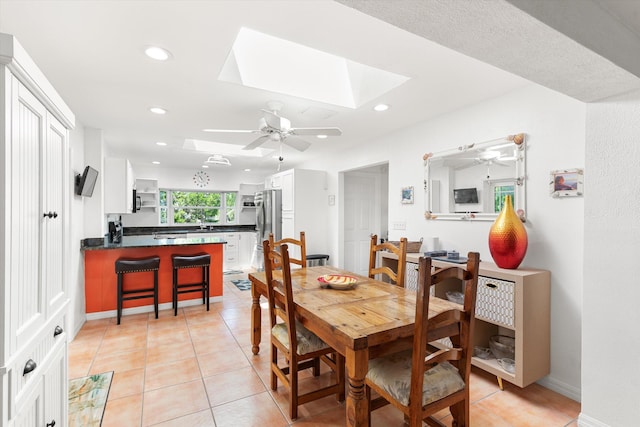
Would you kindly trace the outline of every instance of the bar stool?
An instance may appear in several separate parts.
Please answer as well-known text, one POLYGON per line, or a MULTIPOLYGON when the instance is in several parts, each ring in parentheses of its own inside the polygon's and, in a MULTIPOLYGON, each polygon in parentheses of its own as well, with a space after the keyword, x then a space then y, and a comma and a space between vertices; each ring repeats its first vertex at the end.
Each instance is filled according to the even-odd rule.
POLYGON ((154 303, 155 318, 158 319, 158 273, 160 261, 159 255, 145 258, 120 258, 115 261, 115 269, 117 276, 117 323, 119 326, 122 313, 122 309, 123 301, 153 297, 154 303), (123 290, 123 275, 129 273, 147 272, 154 271, 154 283, 152 288, 137 289, 131 290, 123 290))
POLYGON ((173 276, 173 300, 174 316, 177 316, 178 302, 178 295, 183 293, 202 292, 203 296, 203 305, 206 301, 207 311, 209 311, 209 272, 211 257, 209 253, 203 253, 192 255, 182 255, 172 254, 173 276), (202 268, 202 282, 178 284, 178 270, 187 268, 202 268))

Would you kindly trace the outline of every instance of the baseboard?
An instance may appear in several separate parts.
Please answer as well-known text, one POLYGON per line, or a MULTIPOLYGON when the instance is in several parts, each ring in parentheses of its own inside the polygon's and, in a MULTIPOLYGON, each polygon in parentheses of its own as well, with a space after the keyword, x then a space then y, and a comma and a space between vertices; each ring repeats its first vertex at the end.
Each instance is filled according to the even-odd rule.
POLYGON ((602 422, 589 416, 584 414, 585 413, 580 413, 580 414, 578 418, 578 427, 610 427, 609 425, 602 422))
MULTIPOLYGON (((110 311, 95 312, 86 314, 86 321, 108 318, 113 318, 117 317, 117 310, 108 310, 110 311)), ((154 310, 153 304, 142 306, 123 309, 123 315, 129 315, 153 312, 154 310)), ((202 303, 200 299, 195 299, 191 300, 179 301, 178 307, 184 307, 197 305, 201 305, 202 303)), ((158 305, 159 310, 168 310, 173 308, 172 302, 164 303, 158 305)), ((221 302, 222 300, 222 296, 210 297, 210 303, 221 302)))
POLYGON ((578 402, 581 402, 581 391, 580 389, 563 382, 557 380, 549 376, 548 376, 536 382, 539 384, 549 389, 565 396, 569 398, 578 402))

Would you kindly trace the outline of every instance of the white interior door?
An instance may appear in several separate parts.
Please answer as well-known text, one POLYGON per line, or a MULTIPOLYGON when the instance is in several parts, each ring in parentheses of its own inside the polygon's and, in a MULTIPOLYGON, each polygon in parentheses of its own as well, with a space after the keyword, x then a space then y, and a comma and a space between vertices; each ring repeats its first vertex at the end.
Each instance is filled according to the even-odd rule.
POLYGON ((379 233, 380 228, 380 208, 381 204, 380 185, 380 174, 350 172, 345 174, 344 183, 344 268, 349 271, 366 276, 368 272, 370 237, 371 233, 379 233))

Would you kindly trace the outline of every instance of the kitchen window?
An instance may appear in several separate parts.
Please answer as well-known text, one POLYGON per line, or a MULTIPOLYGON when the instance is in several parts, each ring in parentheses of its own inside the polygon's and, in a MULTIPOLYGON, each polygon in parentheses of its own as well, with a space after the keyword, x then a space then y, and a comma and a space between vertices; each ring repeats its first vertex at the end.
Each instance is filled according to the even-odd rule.
POLYGON ((237 192, 182 191, 178 190, 160 189, 160 220, 161 224, 173 225, 176 224, 201 224, 214 225, 237 224, 236 208, 237 192))

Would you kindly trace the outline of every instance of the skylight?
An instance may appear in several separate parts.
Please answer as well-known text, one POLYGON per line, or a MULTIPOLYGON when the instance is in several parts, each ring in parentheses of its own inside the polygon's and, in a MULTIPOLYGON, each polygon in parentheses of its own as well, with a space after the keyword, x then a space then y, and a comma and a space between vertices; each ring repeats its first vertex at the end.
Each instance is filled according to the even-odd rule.
POLYGON ((359 63, 286 40, 275 37, 242 27, 217 79, 247 86, 355 109, 406 82, 410 78, 359 63))
POLYGON ((242 146, 202 140, 192 139, 185 139, 183 146, 184 149, 207 153, 210 155, 217 154, 226 156, 249 157, 264 157, 275 151, 272 149, 256 148, 252 150, 244 150, 242 146))

